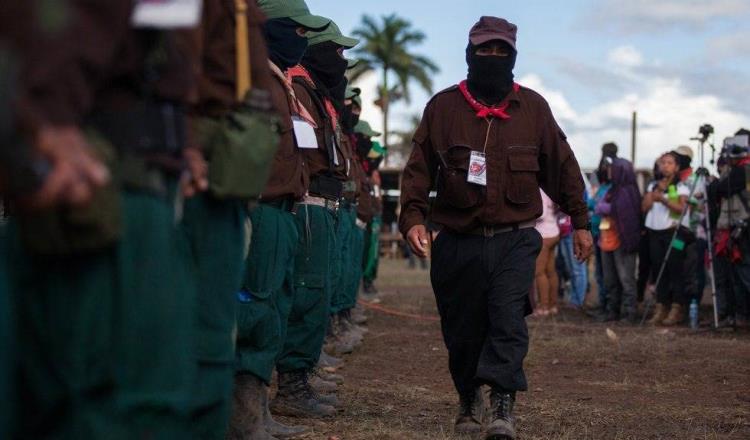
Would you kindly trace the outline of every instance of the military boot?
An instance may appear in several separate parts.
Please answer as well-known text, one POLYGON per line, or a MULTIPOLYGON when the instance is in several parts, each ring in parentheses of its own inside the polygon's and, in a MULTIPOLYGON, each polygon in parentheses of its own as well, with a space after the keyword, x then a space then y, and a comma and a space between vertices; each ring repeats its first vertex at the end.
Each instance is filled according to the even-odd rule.
POLYGON ((338 368, 344 365, 344 361, 343 360, 330 355, 324 350, 322 350, 319 360, 318 365, 323 368, 338 368))
POLYGON ((351 317, 353 322, 358 325, 363 325, 367 323, 368 319, 362 306, 358 304, 352 310, 351 317))
POLYGON ((481 432, 485 409, 483 396, 480 388, 477 388, 471 392, 460 396, 460 405, 459 414, 456 420, 454 430, 457 435, 472 435, 481 432))
POLYGON ((331 417, 336 414, 336 409, 332 406, 321 402, 320 398, 316 391, 310 386, 308 379, 308 372, 304 370, 298 370, 288 373, 279 373, 278 378, 278 391, 276 396, 271 402, 270 407, 273 413, 285 416, 309 418, 318 418, 331 417))
POLYGON ((661 324, 665 326, 674 326, 682 324, 684 322, 685 318, 684 308, 679 304, 673 303, 669 312, 668 316, 663 320, 661 324))
POLYGON ((236 376, 233 399, 233 408, 229 430, 227 436, 227 440, 278 440, 268 433, 263 422, 263 396, 268 396, 265 387, 262 381, 253 375, 248 374, 244 375, 236 376))
POLYGON ((340 332, 343 336, 345 338, 352 342, 355 347, 360 345, 363 342, 364 332, 350 320, 350 315, 348 311, 343 311, 338 314, 338 323, 340 332))
POLYGON ((310 428, 298 426, 291 426, 285 425, 274 420, 270 412, 269 405, 268 390, 265 386, 262 403, 263 411, 263 422, 267 432, 278 439, 290 439, 310 432, 310 428))
POLYGON ((330 351, 334 354, 339 356, 345 354, 349 354, 353 352, 355 348, 353 342, 343 334, 339 316, 335 315, 331 317, 331 323, 329 327, 329 335, 324 349, 330 351))
POLYGON ((317 392, 322 393, 333 393, 338 391, 338 385, 335 383, 327 380, 323 377, 324 373, 319 369, 315 369, 311 375, 309 379, 310 384, 317 392))
POLYGON ((487 429, 485 440, 512 440, 516 439, 515 418, 513 415, 513 409, 515 401, 515 393, 493 389, 490 395, 490 422, 487 429))
POLYGON ((648 322, 649 325, 660 325, 664 320, 667 316, 667 311, 663 304, 657 303, 654 310, 654 314, 648 322))

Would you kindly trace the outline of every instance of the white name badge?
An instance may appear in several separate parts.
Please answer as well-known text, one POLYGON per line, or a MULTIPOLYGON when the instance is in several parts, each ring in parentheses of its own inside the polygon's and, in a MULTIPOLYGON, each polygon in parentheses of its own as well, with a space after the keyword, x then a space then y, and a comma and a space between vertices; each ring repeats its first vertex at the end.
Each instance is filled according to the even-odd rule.
POLYGON ((298 117, 292 117, 293 125, 293 129, 295 136, 297 147, 301 149, 317 149, 318 147, 317 139, 314 128, 308 121, 298 117))
POLYGON ((202 0, 137 0, 131 18, 132 27, 140 28, 169 29, 187 28, 197 26, 200 20, 202 9, 202 0))
POLYGON ((485 154, 476 151, 472 151, 470 156, 468 173, 467 178, 468 182, 483 186, 487 186, 487 171, 486 158, 485 154))

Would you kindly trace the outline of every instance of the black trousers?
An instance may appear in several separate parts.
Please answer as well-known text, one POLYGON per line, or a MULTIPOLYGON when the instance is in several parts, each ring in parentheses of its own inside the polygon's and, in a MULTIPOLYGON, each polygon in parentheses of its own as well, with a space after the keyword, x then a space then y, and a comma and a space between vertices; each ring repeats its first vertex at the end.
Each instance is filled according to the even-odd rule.
MULTIPOLYGON (((681 251, 673 248, 665 267, 664 272, 656 289, 657 301, 667 307, 674 303, 682 305, 687 305, 687 300, 684 292, 686 280, 685 267, 685 250, 681 251)), ((657 231, 649 230, 650 246, 650 257, 652 262, 653 278, 656 279, 670 246, 674 231, 672 230, 657 231)))
POLYGON ((542 247, 542 238, 535 229, 531 228, 496 235, 491 238, 474 235, 465 235, 443 230, 432 245, 432 256, 431 280, 441 318, 442 333, 449 353, 449 368, 458 394, 467 394, 479 385, 486 384, 509 391, 526 391, 527 383, 523 368, 523 362, 528 350, 528 331, 524 317, 531 311, 528 295, 534 277, 535 261, 542 247))

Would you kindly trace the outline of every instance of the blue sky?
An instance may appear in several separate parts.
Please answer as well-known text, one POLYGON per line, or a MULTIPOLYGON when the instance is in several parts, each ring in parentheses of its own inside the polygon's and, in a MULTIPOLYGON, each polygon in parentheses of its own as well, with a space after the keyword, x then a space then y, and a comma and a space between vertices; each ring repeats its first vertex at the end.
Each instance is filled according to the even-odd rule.
MULTIPOLYGON (((639 111, 638 165, 648 166, 659 153, 690 141, 701 124, 708 122, 717 127, 717 143, 741 126, 750 126, 750 109, 747 103, 750 92, 750 0, 531 0, 421 1, 307 0, 312 12, 333 18, 346 34, 357 27, 363 14, 378 16, 396 12, 428 35, 425 44, 414 50, 433 59, 442 70, 434 79, 436 91, 461 81, 466 73, 464 55, 469 29, 481 15, 497 15, 519 25, 518 45, 519 55, 515 73, 519 82, 538 91, 548 99, 561 126, 565 129, 581 163, 591 167, 598 159, 599 145, 613 139, 625 150, 630 144, 629 120, 633 111, 639 111)), ((413 103, 396 107, 393 121, 396 126, 410 114, 420 113, 429 97, 427 93, 414 93, 413 103)), ((376 127, 381 125, 375 109, 368 108, 366 114, 376 127)), ((361 83, 366 93, 377 84, 374 78, 361 83)))

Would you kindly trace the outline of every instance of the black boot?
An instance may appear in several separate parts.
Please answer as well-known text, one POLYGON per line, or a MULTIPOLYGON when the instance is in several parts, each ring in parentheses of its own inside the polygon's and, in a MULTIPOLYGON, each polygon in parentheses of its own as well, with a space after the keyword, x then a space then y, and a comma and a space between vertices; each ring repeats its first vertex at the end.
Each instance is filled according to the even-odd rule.
POLYGON ((487 431, 486 440, 512 440, 516 439, 515 418, 513 415, 513 409, 515 401, 515 393, 497 389, 493 389, 490 396, 490 421, 487 431))
POLYGON ((290 439, 310 432, 310 429, 306 427, 285 425, 273 419, 269 409, 268 389, 265 386, 265 391, 262 397, 263 417, 263 422, 267 432, 271 435, 279 439, 290 439))
POLYGON ((279 373, 278 378, 279 388, 276 396, 271 403, 270 407, 273 413, 285 416, 311 418, 317 418, 330 417, 336 415, 336 410, 333 406, 323 403, 308 382, 308 372, 304 370, 298 370, 287 373, 279 373))
POLYGON ((233 401, 233 407, 229 430, 227 436, 227 440, 276 440, 276 438, 269 434, 263 420, 263 414, 264 408, 263 401, 263 397, 267 392, 265 386, 260 379, 248 374, 236 376, 235 383, 233 401))
POLYGON ((460 405, 459 414, 456 420, 454 430, 457 435, 472 435, 481 432, 485 409, 483 396, 480 388, 476 388, 471 392, 460 396, 460 405))

